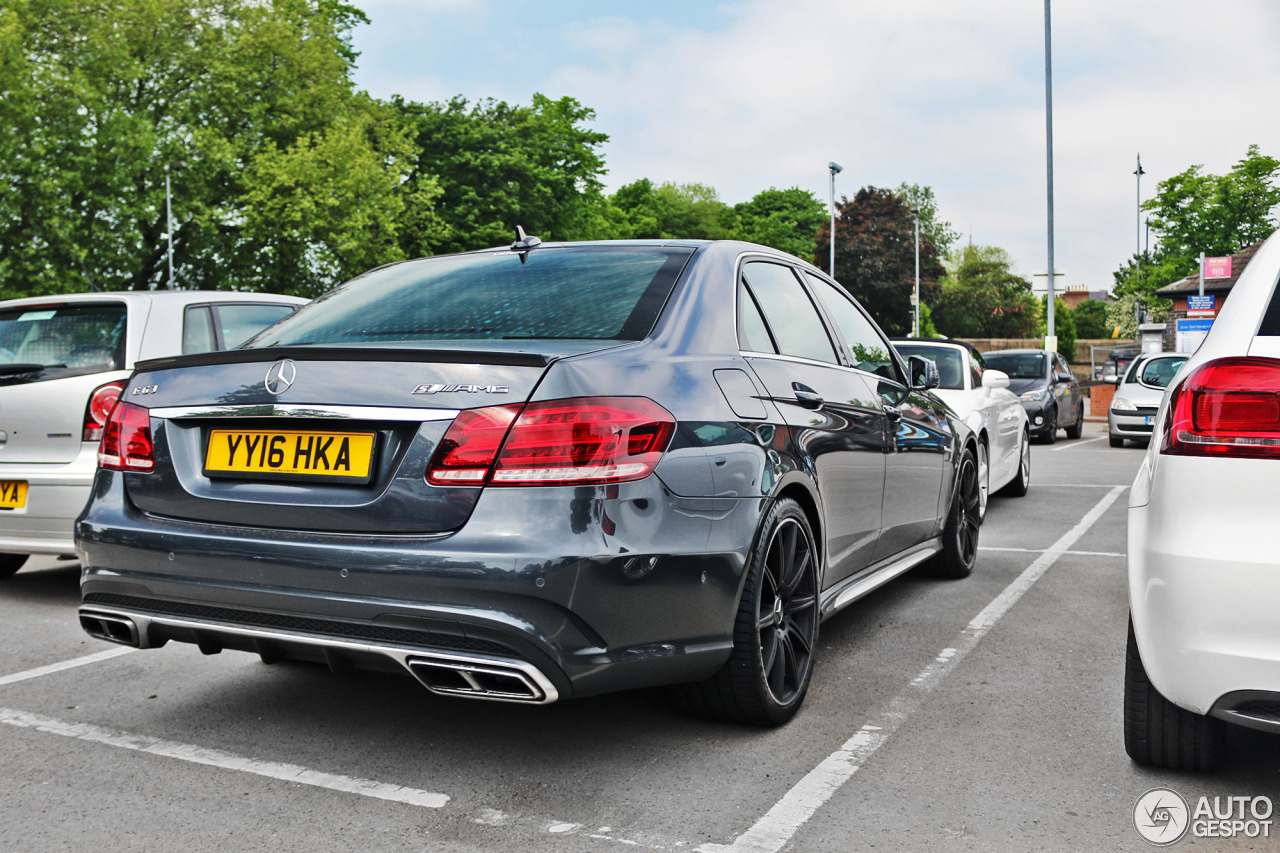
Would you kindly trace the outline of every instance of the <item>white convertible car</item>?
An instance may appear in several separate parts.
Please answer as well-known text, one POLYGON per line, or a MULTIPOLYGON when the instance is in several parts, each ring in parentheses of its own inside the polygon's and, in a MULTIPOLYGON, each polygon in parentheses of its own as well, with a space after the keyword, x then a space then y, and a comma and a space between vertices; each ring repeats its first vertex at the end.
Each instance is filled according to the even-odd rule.
POLYGON ((933 392, 956 412, 979 438, 979 476, 982 513, 985 517, 988 496, 993 490, 1019 497, 1027 493, 1030 480, 1030 446, 1028 418, 1019 397, 1008 390, 1009 377, 1001 371, 986 368, 980 353, 969 344, 948 340, 902 338, 893 340, 894 346, 902 356, 919 356, 935 362, 940 376, 940 386, 933 392))

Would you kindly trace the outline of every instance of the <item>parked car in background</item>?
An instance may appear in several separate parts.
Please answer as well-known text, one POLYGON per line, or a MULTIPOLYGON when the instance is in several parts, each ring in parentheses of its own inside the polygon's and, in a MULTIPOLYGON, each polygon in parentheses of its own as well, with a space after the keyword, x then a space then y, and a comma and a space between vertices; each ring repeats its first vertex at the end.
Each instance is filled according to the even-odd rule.
POLYGON ((411 674, 438 695, 533 703, 650 685, 678 684, 692 713, 731 721, 774 726, 794 716, 810 685, 820 620, 917 565, 952 578, 970 574, 978 552, 977 438, 927 391, 938 384, 936 368, 920 359, 905 364, 859 305, 817 268, 776 250, 742 242, 656 241, 545 244, 524 235, 511 247, 397 263, 365 274, 316 300, 237 351, 141 362, 104 432, 94 496, 76 525, 83 571, 80 622, 92 636, 147 649, 185 641, 210 654, 225 649, 411 674))
POLYGON ((1108 412, 1108 428, 1110 447, 1122 447, 1127 438, 1145 444, 1150 439, 1158 409, 1166 389, 1189 356, 1181 353, 1163 353, 1141 356, 1133 361, 1119 383, 1108 412))
POLYGON ((1009 390, 1019 395, 1029 419, 1031 434, 1040 438, 1046 443, 1055 443, 1059 427, 1064 429, 1069 439, 1078 439, 1082 433, 1085 405, 1082 390, 1068 363, 1060 354, 1030 349, 1013 349, 985 353, 983 357, 987 366, 1005 372, 1010 378, 1009 390))
POLYGON ((1280 271, 1280 237, 1273 236, 1255 253, 1196 353, 1189 358, 1170 387, 1156 417, 1153 437, 1130 492, 1128 519, 1128 580, 1130 615, 1124 694, 1124 738, 1126 751, 1137 763, 1170 769, 1209 770, 1224 758, 1226 723, 1280 733, 1280 550, 1280 497, 1275 486, 1280 473, 1280 271))
POLYGON ((160 356, 215 351, 235 346, 308 301, 297 297, 229 292, 161 291, 145 292, 74 294, 0 301, 0 579, 19 571, 30 554, 73 555, 73 522, 87 500, 97 465, 97 449, 105 421, 136 361, 160 356))
POLYGON ((1003 372, 987 366, 981 353, 970 344, 952 340, 897 338, 892 343, 902 356, 916 356, 932 361, 938 368, 940 385, 932 392, 950 406, 978 437, 979 478, 982 495, 981 512, 984 517, 989 493, 1002 490, 1012 496, 1024 496, 1028 491, 1030 480, 1030 442, 1029 421, 1019 396, 1008 390, 1010 379, 1003 372))

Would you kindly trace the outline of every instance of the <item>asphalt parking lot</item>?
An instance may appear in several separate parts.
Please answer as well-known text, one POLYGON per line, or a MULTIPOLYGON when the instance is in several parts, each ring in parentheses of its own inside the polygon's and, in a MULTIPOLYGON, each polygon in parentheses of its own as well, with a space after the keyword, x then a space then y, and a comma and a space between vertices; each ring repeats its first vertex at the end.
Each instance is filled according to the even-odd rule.
MULTIPOLYGON (((972 578, 954 583, 910 575, 884 587, 823 625, 814 686, 798 719, 778 731, 739 728, 689 719, 674 709, 663 691, 640 691, 537 707, 442 700, 405 678, 360 674, 340 677, 310 665, 265 665, 253 656, 231 652, 207 658, 191 645, 137 653, 89 639, 76 624, 78 564, 40 558, 0 586, 0 615, 7 640, 0 670, 0 850, 34 850, 547 850, 849 851, 854 850, 1146 850, 1131 816, 1138 797, 1154 787, 1170 787, 1186 797, 1267 796, 1280 801, 1280 738, 1232 729, 1229 765, 1210 777, 1140 770, 1124 756, 1121 732, 1121 697, 1126 623, 1125 514, 1127 491, 1144 451, 1108 448, 1104 424, 1088 423, 1083 439, 1033 447, 1032 489, 1025 499, 994 498, 982 532, 980 561, 972 578)), ((1211 850, 1280 849, 1273 839, 1188 839, 1177 846, 1211 850)))

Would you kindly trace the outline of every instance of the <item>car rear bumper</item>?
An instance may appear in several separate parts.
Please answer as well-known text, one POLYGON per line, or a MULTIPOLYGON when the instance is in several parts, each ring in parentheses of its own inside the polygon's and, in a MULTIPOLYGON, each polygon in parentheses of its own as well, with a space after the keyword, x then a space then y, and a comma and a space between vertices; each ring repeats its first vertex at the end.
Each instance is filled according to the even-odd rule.
MULTIPOLYGON (((209 524, 144 514, 126 500, 120 474, 103 473, 97 484, 98 495, 76 526, 82 569, 82 620, 93 635, 146 648, 172 640, 195 643, 207 651, 238 649, 271 656, 322 660, 334 667, 407 669, 425 683, 422 667, 487 667, 500 672, 495 683, 515 687, 511 670, 524 672, 533 686, 525 696, 495 696, 460 688, 461 695, 534 701, 705 678, 727 660, 746 554, 764 502, 760 499, 678 499, 665 492, 656 478, 610 487, 486 489, 464 529, 451 535, 378 537, 365 535, 299 533, 209 524)), ((465 675, 455 675, 451 684, 469 689, 465 675)))
POLYGON ((74 461, 64 464, 0 464, 0 481, 10 482, 21 481, 28 483, 25 504, 22 508, 0 510, 0 553, 71 555, 75 550, 73 531, 74 521, 88 500, 97 465, 97 442, 85 442, 74 461))
POLYGON ((1110 435, 1136 438, 1148 438, 1152 435, 1156 414, 1155 410, 1148 412, 1137 412, 1117 411, 1113 409, 1108 411, 1108 426, 1110 435))
POLYGON ((1134 629, 1144 667, 1153 685, 1172 702, 1194 712, 1280 730, 1280 714, 1274 715, 1274 724, 1241 719, 1254 705, 1280 702, 1280 620, 1274 603, 1280 599, 1280 532, 1274 522, 1275 480, 1280 464, 1268 460, 1210 459, 1162 456, 1157 458, 1156 479, 1148 505, 1129 508, 1128 526, 1129 593, 1134 629))

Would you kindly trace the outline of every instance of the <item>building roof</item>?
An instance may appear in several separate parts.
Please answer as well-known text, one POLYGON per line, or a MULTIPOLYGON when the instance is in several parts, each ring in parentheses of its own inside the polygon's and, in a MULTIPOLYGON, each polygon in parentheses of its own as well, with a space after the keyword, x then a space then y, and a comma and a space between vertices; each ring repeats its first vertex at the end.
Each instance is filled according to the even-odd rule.
MULTIPOLYGON (((1259 242, 1232 254, 1232 277, 1222 279, 1205 279, 1204 292, 1222 293, 1230 291, 1262 243, 1259 242)), ((1199 292, 1199 279, 1198 272, 1180 281, 1164 286, 1156 291, 1157 295, 1168 298, 1199 292)))

